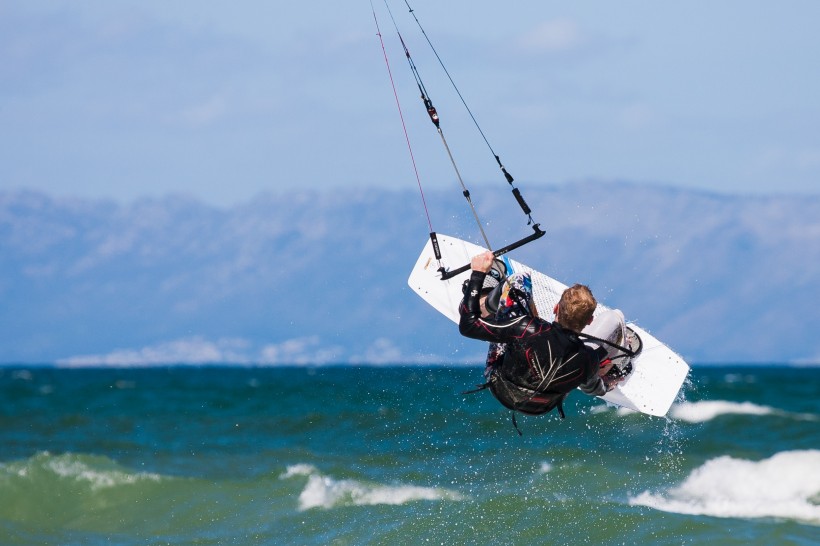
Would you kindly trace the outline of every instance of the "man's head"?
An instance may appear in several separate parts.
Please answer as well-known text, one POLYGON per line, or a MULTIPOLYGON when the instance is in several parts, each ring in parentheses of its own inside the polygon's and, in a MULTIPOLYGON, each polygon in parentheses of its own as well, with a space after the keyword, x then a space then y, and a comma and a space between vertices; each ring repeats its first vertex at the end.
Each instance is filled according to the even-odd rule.
POLYGON ((556 322, 566 328, 578 332, 582 331, 584 327, 591 323, 597 303, 590 289, 586 285, 577 284, 564 291, 559 302, 555 308, 556 322))

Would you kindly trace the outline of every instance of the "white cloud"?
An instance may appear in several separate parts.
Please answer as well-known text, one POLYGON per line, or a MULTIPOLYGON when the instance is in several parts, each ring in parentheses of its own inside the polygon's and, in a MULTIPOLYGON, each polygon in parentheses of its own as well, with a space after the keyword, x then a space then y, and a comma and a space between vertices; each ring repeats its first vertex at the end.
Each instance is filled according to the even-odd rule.
POLYGON ((224 117, 227 112, 226 102, 222 96, 214 95, 214 96, 193 105, 182 111, 179 116, 182 122, 193 127, 201 127, 206 126, 224 117))
POLYGON ((400 349, 390 340, 386 338, 378 338, 366 349, 363 355, 355 356, 352 360, 355 362, 364 362, 374 364, 389 364, 405 362, 409 359, 403 357, 400 349))
POLYGON ((405 352, 390 339, 381 337, 375 340, 360 353, 352 355, 347 361, 353 364, 388 365, 399 364, 439 364, 443 363, 456 364, 468 364, 472 365, 484 362, 485 354, 483 349, 476 352, 470 351, 460 355, 458 348, 453 352, 448 351, 443 354, 410 352, 405 352))
POLYGON ((296 338, 276 344, 268 344, 263 347, 257 361, 262 364, 296 364, 300 365, 313 364, 326 364, 343 362, 341 356, 343 349, 337 346, 323 347, 318 336, 309 336, 311 337, 296 338))
POLYGON ((274 365, 317 365, 343 363, 344 349, 338 346, 324 346, 318 336, 313 336, 290 339, 276 344, 267 344, 258 349, 250 340, 242 338, 223 338, 213 341, 200 336, 191 336, 135 349, 120 349, 104 354, 79 355, 58 360, 58 364, 64 366, 146 366, 176 364, 190 364, 194 365, 211 364, 274 365))
POLYGON ((199 336, 192 336, 148 346, 138 349, 119 349, 107 354, 87 355, 74 356, 56 361, 59 365, 72 366, 96 366, 100 365, 117 366, 139 366, 172 364, 183 363, 187 364, 234 363, 251 363, 246 352, 249 344, 246 340, 231 338, 222 339, 215 342, 207 340, 199 336))
POLYGON ((561 18, 546 21, 541 23, 530 31, 521 36, 518 43, 522 48, 536 52, 560 52, 570 50, 582 45, 584 40, 578 25, 572 20, 561 18))
MULTIPOLYGON (((319 336, 307 336, 259 346, 245 338, 222 338, 215 341, 199 336, 191 336, 134 349, 118 349, 108 353, 71 356, 56 361, 58 365, 68 367, 120 366, 125 367, 137 366, 231 364, 272 366, 279 365, 295 365, 302 366, 352 363, 370 365, 442 363, 446 361, 461 362, 460 358, 453 360, 452 356, 405 354, 392 340, 385 338, 376 339, 360 353, 351 355, 343 346, 323 344, 319 336)), ((482 355, 463 361, 473 363, 481 360, 482 355)))

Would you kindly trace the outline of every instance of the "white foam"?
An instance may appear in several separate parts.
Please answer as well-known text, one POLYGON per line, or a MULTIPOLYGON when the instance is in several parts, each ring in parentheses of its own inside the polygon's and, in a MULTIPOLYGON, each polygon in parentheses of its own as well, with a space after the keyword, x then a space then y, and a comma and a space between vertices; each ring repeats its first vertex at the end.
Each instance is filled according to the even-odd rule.
POLYGON ((749 402, 736 402, 715 400, 711 401, 687 402, 673 406, 670 412, 670 416, 677 419, 695 423, 708 421, 720 416, 733 414, 738 415, 752 415, 756 416, 771 415, 799 420, 816 421, 820 419, 817 415, 809 413, 793 413, 768 406, 759 405, 749 402))
POLYGON ((405 485, 388 486, 376 484, 369 484, 354 480, 339 480, 320 474, 313 465, 300 464, 289 467, 280 477, 284 479, 296 476, 308 476, 308 480, 299 497, 299 510, 307 510, 313 508, 330 508, 347 505, 397 505, 420 500, 461 500, 462 496, 456 492, 445 489, 405 485))
POLYGON ((638 414, 640 413, 638 411, 613 404, 605 400, 604 403, 595 405, 590 409, 591 413, 596 415, 598 414, 607 413, 611 411, 616 413, 617 416, 622 417, 638 414))
POLYGON ((695 470, 678 486, 670 489, 665 493, 644 492, 630 500, 630 504, 646 506, 664 511, 685 514, 743 518, 779 518, 796 520, 820 526, 820 506, 814 503, 820 494, 820 450, 802 450, 778 453, 770 458, 759 461, 752 461, 723 456, 710 460, 695 470))
POLYGON ((297 464, 295 465, 291 465, 287 467, 286 472, 281 475, 280 478, 285 479, 295 476, 308 476, 312 474, 319 472, 313 465, 307 464, 297 464))
POLYGON ((720 401, 711 401, 685 402, 673 406, 670 412, 670 416, 677 419, 695 423, 708 421, 722 415, 734 414, 753 415, 770 415, 778 411, 771 407, 754 404, 750 402, 742 402, 720 401))
POLYGON ((90 483, 91 488, 95 490, 123 485, 130 485, 144 481, 153 481, 157 482, 161 480, 161 476, 150 473, 132 473, 111 469, 106 470, 96 469, 81 461, 64 456, 60 456, 49 460, 45 467, 60 477, 73 479, 90 483))

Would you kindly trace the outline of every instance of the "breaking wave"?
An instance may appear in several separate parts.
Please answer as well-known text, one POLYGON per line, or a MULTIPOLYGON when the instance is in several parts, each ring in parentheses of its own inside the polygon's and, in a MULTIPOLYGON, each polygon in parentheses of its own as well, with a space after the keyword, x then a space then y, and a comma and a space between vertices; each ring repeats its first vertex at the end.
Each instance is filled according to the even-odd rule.
POLYGON ((338 480, 322 474, 312 465, 299 464, 290 466, 279 478, 288 479, 301 476, 307 477, 307 481, 299 497, 299 509, 303 511, 315 508, 331 508, 352 505, 397 505, 420 500, 432 501, 445 500, 457 501, 464 498, 458 493, 447 489, 404 485, 395 485, 391 486, 365 483, 360 481, 348 479, 338 480))
POLYGON ((765 460, 753 461, 724 456, 712 459, 693 471, 681 484, 663 493, 644 492, 630 499, 630 504, 646 506, 663 511, 683 514, 743 518, 778 518, 795 520, 820 526, 820 475, 817 471, 820 466, 820 450, 783 451, 765 460))
POLYGON ((73 484, 86 487, 90 492, 147 482, 159 482, 163 479, 159 474, 134 472, 119 466, 108 458, 88 455, 67 454, 53 455, 47 452, 42 452, 29 459, 0 465, 0 484, 14 484, 30 486, 40 484, 48 484, 52 488, 60 484, 67 485, 73 484))
POLYGON ((672 406, 670 416, 675 419, 686 421, 692 423, 699 423, 708 421, 724 415, 749 415, 756 416, 773 415, 785 417, 790 417, 803 420, 817 420, 816 416, 809 414, 794 414, 768 406, 760 405, 749 402, 737 402, 717 400, 707 400, 709 401, 686 402, 672 406))

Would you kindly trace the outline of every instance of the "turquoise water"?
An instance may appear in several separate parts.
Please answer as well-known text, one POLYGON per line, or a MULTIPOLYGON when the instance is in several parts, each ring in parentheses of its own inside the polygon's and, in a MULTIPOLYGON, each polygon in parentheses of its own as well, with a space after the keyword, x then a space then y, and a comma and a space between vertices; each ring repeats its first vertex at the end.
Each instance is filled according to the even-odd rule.
POLYGON ((0 544, 705 544, 817 545, 820 540, 820 369, 814 368, 758 367, 695 368, 679 402, 665 419, 615 410, 575 392, 567 402, 567 417, 518 417, 523 436, 516 434, 508 414, 487 392, 463 396, 458 393, 481 381, 480 368, 354 367, 294 368, 182 367, 143 369, 73 369, 0 367, 0 544))

